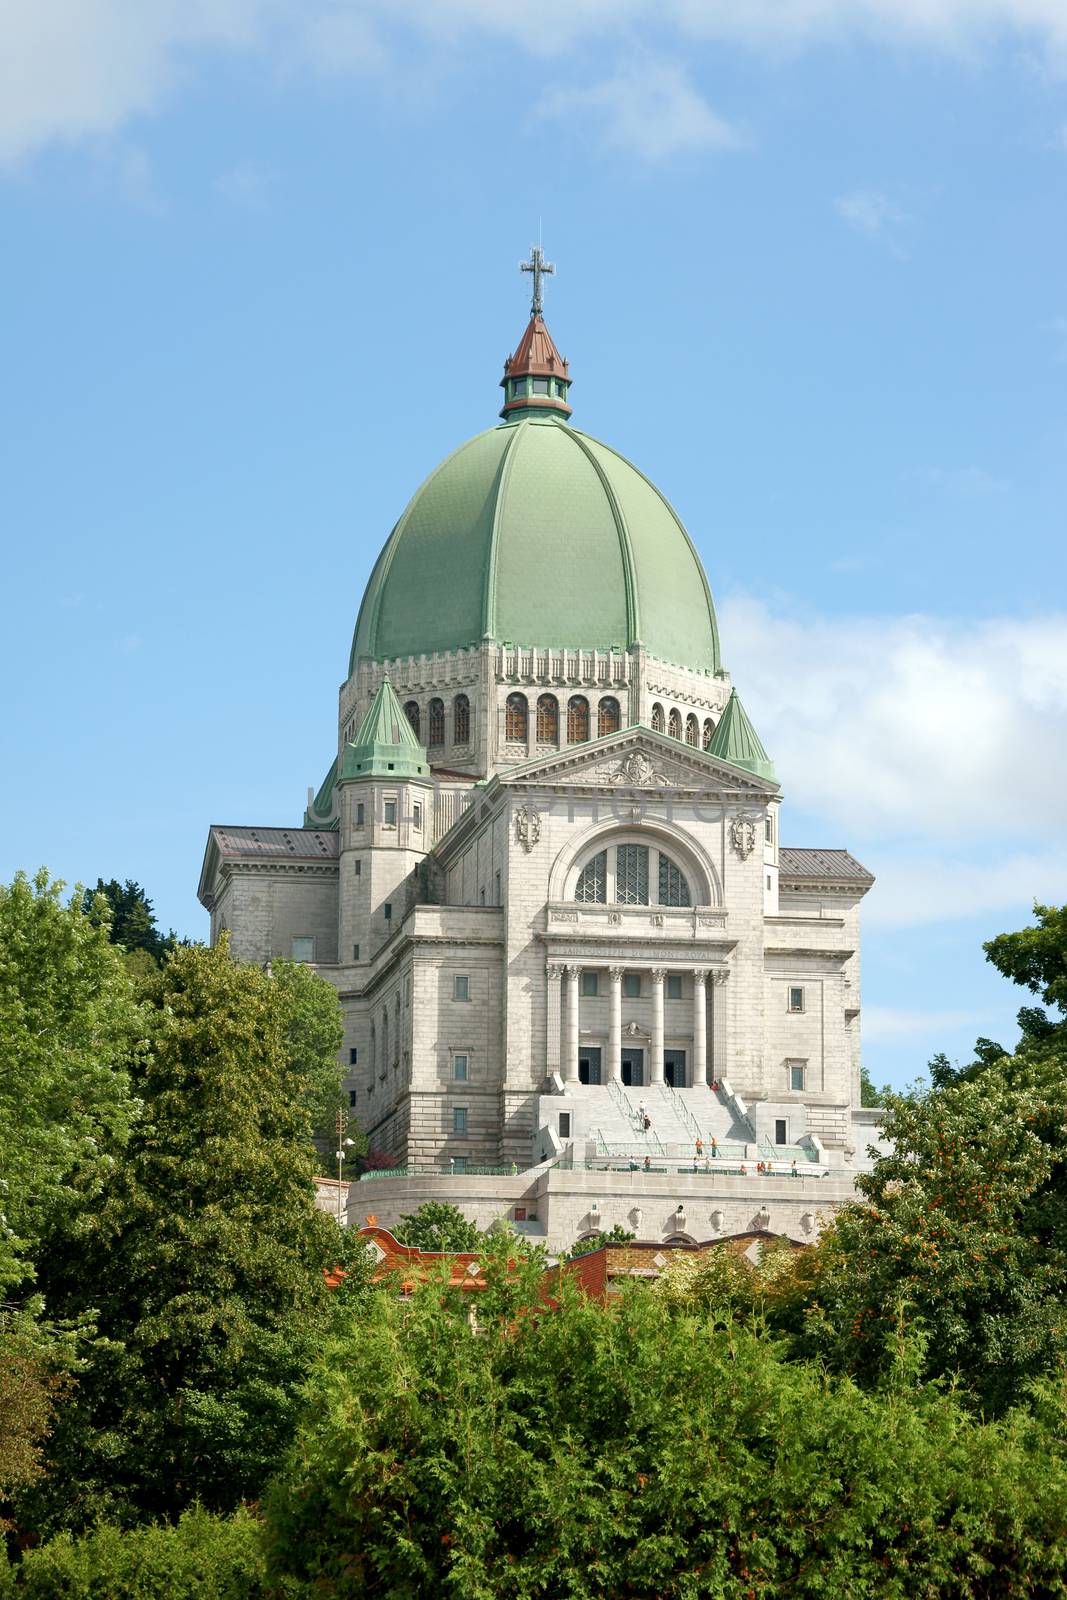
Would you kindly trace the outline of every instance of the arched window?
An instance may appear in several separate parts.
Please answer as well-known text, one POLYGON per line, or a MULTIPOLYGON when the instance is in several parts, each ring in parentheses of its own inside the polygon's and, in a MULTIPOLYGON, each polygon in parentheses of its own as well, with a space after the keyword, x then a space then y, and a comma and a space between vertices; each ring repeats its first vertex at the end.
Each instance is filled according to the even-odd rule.
POLYGON ((693 714, 689 714, 686 721, 686 743, 695 748, 697 748, 699 741, 699 725, 697 717, 693 714))
POLYGON ((439 746, 445 744, 445 718, 443 701, 439 698, 434 698, 429 702, 428 713, 428 745, 433 746, 439 746))
POLYGON ((712 742, 715 724, 710 718, 704 719, 703 730, 702 746, 704 750, 708 750, 712 742))
POLYGON ((388 1011, 383 1011, 381 1036, 382 1044, 382 1065, 383 1069, 388 1067, 390 1061, 389 1050, 389 1024, 388 1011))
POLYGON ((617 732, 621 723, 619 701, 611 696, 600 699, 598 711, 598 735, 602 737, 617 732))
POLYGON ((669 716, 668 727, 669 736, 680 741, 682 737, 682 722, 680 712, 676 709, 672 709, 669 716))
POLYGON ((410 699, 404 706, 404 712, 416 736, 420 737, 420 708, 418 702, 410 699))
POLYGON ((652 730, 661 733, 665 732, 665 717, 663 705, 657 702, 653 705, 651 721, 652 730))
POLYGON ((455 697, 453 704, 453 742, 458 745, 468 743, 470 738, 470 702, 468 696, 464 694, 460 694, 455 697))
POLYGON ((589 737, 589 702, 584 696, 571 696, 568 704, 567 727, 567 743, 575 743, 587 741, 589 737))
POLYGON ((528 707, 526 697, 519 693, 513 693, 507 697, 505 712, 505 737, 508 742, 525 742, 527 738, 528 718, 528 707))
POLYGON ((592 857, 580 872, 574 899, 580 902, 593 903, 604 903, 606 899, 607 852, 603 850, 592 857))
POLYGON ((669 855, 648 845, 626 841, 601 849, 586 861, 579 872, 574 892, 575 901, 589 903, 631 905, 652 905, 687 907, 692 904, 688 879, 683 871, 669 855))
POLYGON ((559 706, 556 697, 550 694, 542 694, 537 701, 537 739, 539 743, 558 744, 559 732, 559 706))

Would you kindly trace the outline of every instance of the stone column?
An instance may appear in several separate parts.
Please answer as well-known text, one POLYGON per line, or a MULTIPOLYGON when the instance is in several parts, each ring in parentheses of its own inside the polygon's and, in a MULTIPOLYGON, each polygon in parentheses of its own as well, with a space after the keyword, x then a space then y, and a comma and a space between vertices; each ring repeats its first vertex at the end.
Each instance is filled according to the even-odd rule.
POLYGON ((728 968, 713 968, 710 975, 713 984, 712 999, 712 1045, 709 1081, 720 1081, 727 1076, 726 1065, 726 985, 730 976, 728 968))
POLYGON ((567 1031, 564 1070, 565 1081, 569 1083, 577 1083, 579 1078, 579 980, 581 968, 577 965, 569 964, 565 967, 567 1007, 566 1024, 567 1031))
POLYGON ((546 1071, 549 1076, 560 1072, 561 1042, 561 984, 562 968, 556 964, 548 964, 546 968, 547 990, 546 1017, 546 1071))
POLYGON ((620 967, 609 968, 610 996, 610 1007, 607 1081, 621 1083, 621 1051, 622 1047, 621 988, 624 969, 620 967))
POLYGON ((708 969, 704 968, 694 968, 693 1059, 692 1081, 694 1086, 709 1082, 707 1070, 706 1010, 706 987, 708 976, 708 969))
POLYGON ((651 1085, 662 1085, 664 1081, 664 990, 666 973, 664 969, 652 969, 653 1022, 652 1027, 650 1073, 649 1081, 651 1085))

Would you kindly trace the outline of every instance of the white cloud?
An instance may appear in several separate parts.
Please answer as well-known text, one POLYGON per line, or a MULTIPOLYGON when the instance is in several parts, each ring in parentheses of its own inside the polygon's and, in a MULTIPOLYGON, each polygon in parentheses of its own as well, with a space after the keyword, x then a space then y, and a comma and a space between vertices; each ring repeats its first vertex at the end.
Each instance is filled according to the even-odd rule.
POLYGON ((983 838, 993 842, 997 860, 1058 828, 1067 832, 1067 617, 1060 613, 1028 620, 998 619, 967 623, 931 617, 801 617, 746 598, 732 598, 720 608, 731 670, 767 747, 773 752, 789 801, 857 835, 948 841, 959 847, 983 838))
POLYGON ((874 1005, 863 1007, 863 1029, 865 1042, 871 1043, 923 1034, 936 1034, 953 1028, 980 1026, 984 1021, 981 1013, 959 1010, 937 1011, 908 1011, 874 1005))
MULTIPOLYGON (((291 71, 295 62, 331 72, 391 71, 391 61, 408 67, 415 42, 455 62, 469 56, 463 42, 482 34, 533 55, 561 57, 581 43, 619 47, 654 29, 661 49, 686 49, 696 41, 737 43, 753 48, 779 50, 855 36, 955 51, 985 47, 1003 37, 1042 50, 1067 65, 1067 7, 1062 0, 744 0, 542 0, 535 6, 492 0, 410 0, 401 8, 392 0, 0 0, 0 164, 9 163, 52 143, 116 132, 132 118, 157 110, 192 71, 199 52, 225 50, 262 54, 272 70, 291 71)), ((646 105, 660 106, 663 149, 721 146, 729 131, 687 80, 681 68, 665 65, 659 86, 645 83, 646 105)), ((585 89, 589 110, 600 109, 620 143, 656 155, 658 138, 628 120, 617 78, 585 89)))
MULTIPOLYGON (((885 928, 915 927, 997 913, 1028 912, 1034 901, 1057 903, 1067 902, 1067 848, 1025 854, 982 852, 969 859, 948 859, 941 853, 900 854, 874 845, 877 883, 864 907, 864 923, 885 928)), ((1006 841, 1001 837, 993 848, 1002 851, 1006 841)))
POLYGON ((254 212, 267 210, 274 182, 274 175, 266 168, 254 162, 242 161, 220 173, 215 181, 214 187, 216 192, 223 200, 237 208, 254 212))
POLYGON ((881 190, 859 190, 838 197, 833 204, 839 215, 854 228, 870 237, 877 237, 907 220, 905 216, 881 190))
POLYGON ((541 107, 542 115, 572 119, 576 117, 592 119, 606 145, 651 162, 696 150, 737 148, 742 142, 738 133, 706 103, 682 68, 670 62, 642 60, 625 66, 618 74, 591 87, 556 90, 545 97, 541 107))

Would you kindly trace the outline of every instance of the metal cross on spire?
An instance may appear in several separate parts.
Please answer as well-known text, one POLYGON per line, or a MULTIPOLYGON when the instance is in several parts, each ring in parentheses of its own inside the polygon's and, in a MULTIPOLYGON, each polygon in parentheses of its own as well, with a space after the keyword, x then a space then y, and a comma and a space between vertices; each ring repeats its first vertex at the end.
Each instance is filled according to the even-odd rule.
POLYGON ((533 274, 533 292, 531 306, 531 316, 540 316, 543 310, 542 277, 546 275, 554 275, 555 270, 554 265, 545 261, 542 246, 539 244, 531 247, 531 261, 520 263, 520 271, 533 274))

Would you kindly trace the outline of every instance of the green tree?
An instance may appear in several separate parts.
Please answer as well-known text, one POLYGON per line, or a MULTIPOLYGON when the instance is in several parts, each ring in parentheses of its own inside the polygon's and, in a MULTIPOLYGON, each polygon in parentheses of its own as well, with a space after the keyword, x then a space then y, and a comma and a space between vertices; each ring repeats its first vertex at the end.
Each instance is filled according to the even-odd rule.
POLYGON ((886 1097, 890 1091, 886 1088, 875 1085, 866 1066, 861 1064, 860 1074, 861 1094, 860 1104, 864 1107, 879 1107, 885 1104, 886 1097))
MULTIPOLYGON (((321 1140, 329 1139, 331 1152, 335 1145, 334 1118, 340 1102, 343 1071, 339 1057, 344 1035, 343 1019, 336 989, 305 963, 276 961, 271 964, 273 980, 283 998, 287 1018, 286 1034, 290 1071, 306 1085, 303 1092, 312 1130, 321 1140)), ((361 1135, 354 1127, 348 1135, 357 1141, 354 1156, 366 1147, 361 1135)))
POLYGON ((610 1230, 593 1234, 574 1243, 567 1254, 571 1260, 590 1253, 606 1245, 615 1244, 627 1244, 634 1241, 635 1235, 616 1223, 610 1230))
POLYGON ((0 886, 0 1206, 0 1288, 9 1290, 32 1275, 31 1261, 37 1240, 57 1210, 100 1188, 127 1136, 138 1106, 131 1093, 128 1066, 140 1050, 148 1019, 136 1003, 120 954, 109 943, 106 930, 83 913, 81 890, 65 904, 62 885, 42 869, 32 881, 20 872, 10 886, 0 886))
POLYGON ((395 1235, 401 1243, 428 1251, 471 1252, 480 1249, 485 1244, 485 1237, 474 1223, 468 1221, 457 1207, 444 1202, 428 1201, 419 1206, 415 1213, 402 1215, 395 1235))
POLYGON ((173 930, 164 937, 158 928, 152 903, 140 884, 130 879, 121 884, 115 879, 106 881, 98 879, 95 889, 84 891, 83 910, 87 915, 108 927, 110 940, 129 953, 140 951, 147 953, 157 963, 177 944, 173 930), (105 914, 100 902, 107 908, 105 914))
POLYGON ((432 1281, 407 1304, 376 1295, 360 1323, 329 1346, 310 1386, 305 1426, 265 1501, 269 1572, 303 1582, 322 1600, 455 1594, 475 1600, 624 1596, 673 1600, 824 1600, 828 1595, 885 1600, 988 1600, 1062 1593, 1067 1576, 1063 1513, 1067 1476, 1056 1401, 1048 1424, 1035 1416, 992 1425, 973 1422, 954 1396, 915 1387, 906 1337, 892 1383, 870 1394, 812 1364, 785 1362, 772 1342, 716 1312, 633 1287, 602 1304, 585 1297, 564 1274, 547 1310, 535 1275, 506 1259, 507 1239, 492 1242, 473 1326, 469 1296, 432 1281))
POLYGON ((305 1076, 289 1055, 285 990, 256 967, 235 965, 224 942, 219 948, 180 947, 164 966, 149 1058, 137 1078, 145 1109, 123 1162, 102 1194, 48 1240, 40 1271, 52 1310, 69 1317, 94 1311, 101 1341, 57 1432, 53 1447, 59 1465, 50 1500, 39 1509, 55 1525, 75 1526, 113 1505, 124 1515, 172 1515, 195 1500, 222 1511, 259 1492, 291 1430, 295 1393, 331 1313, 324 1275, 336 1255, 337 1225, 315 1208, 305 1076))

